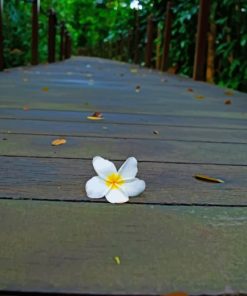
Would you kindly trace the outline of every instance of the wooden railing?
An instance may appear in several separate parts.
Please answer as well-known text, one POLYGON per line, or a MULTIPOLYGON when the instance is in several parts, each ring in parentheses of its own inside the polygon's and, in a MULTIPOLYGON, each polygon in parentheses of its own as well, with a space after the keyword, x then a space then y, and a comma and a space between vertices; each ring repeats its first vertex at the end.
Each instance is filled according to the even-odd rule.
MULTIPOLYGON (((200 5, 198 17, 195 52, 193 71, 193 79, 198 80, 205 81, 206 73, 207 46, 208 21, 210 10, 210 0, 200 0, 200 5)), ((164 71, 168 71, 169 57, 169 52, 171 36, 172 18, 172 3, 170 0, 167 4, 166 11, 164 31, 163 45, 162 60, 160 70, 164 71)), ((147 22, 147 33, 146 54, 145 65, 150 68, 152 64, 150 60, 158 58, 152 56, 153 52, 154 44, 154 36, 151 35, 154 34, 154 24, 152 20, 152 15, 149 15, 147 22)))
MULTIPOLYGON (((71 55, 71 38, 69 33, 66 28, 65 21, 58 22, 55 10, 50 9, 48 13, 44 12, 41 12, 48 16, 48 30, 47 34, 48 42, 48 50, 47 59, 50 64, 56 61, 56 42, 57 28, 60 28, 60 33, 59 60, 69 59, 71 55)), ((32 6, 32 32, 31 53, 32 51, 31 60, 31 64, 35 65, 39 64, 39 26, 40 4, 40 0, 27 0, 32 6)), ((0 72, 5 68, 4 51, 4 43, 3 20, 3 5, 4 0, 0 0, 0 72)))

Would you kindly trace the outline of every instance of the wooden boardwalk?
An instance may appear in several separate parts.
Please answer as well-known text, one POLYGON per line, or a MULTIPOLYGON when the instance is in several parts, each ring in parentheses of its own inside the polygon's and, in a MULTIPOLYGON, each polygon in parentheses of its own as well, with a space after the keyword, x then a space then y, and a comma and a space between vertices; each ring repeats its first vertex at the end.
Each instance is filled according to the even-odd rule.
POLYGON ((73 58, 65 62, 48 65, 7 70, 0 75, 0 291, 9 293, 22 292, 40 292, 51 293, 156 295, 180 290, 193 295, 247 293, 247 95, 236 92, 230 92, 215 86, 122 63, 95 58, 73 58), (122 205, 112 205, 102 200, 91 200, 85 196, 84 184, 94 173, 91 161, 96 154, 114 161, 118 166, 129 156, 135 156, 139 162, 139 177, 146 181, 147 189, 143 194, 122 205), (194 179, 195 174, 207 175, 224 180, 222 184, 208 183, 194 179), (86 117, 96 111, 103 112, 104 119, 100 121, 89 121, 86 117), (50 142, 59 137, 67 138, 67 144, 55 147, 50 142), (140 91, 136 92, 136 86, 140 86, 140 91))

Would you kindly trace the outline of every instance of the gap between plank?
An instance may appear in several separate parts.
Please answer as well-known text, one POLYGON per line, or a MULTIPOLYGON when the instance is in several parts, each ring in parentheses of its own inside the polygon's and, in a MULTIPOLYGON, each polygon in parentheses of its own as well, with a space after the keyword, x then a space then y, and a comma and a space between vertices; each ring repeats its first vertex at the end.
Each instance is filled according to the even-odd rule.
MULTIPOLYGON (((184 203, 168 202, 160 203, 162 202, 151 203, 153 202, 148 203, 144 202, 129 202, 128 205, 132 205, 141 206, 145 205, 150 206, 162 206, 175 207, 179 206, 188 207, 206 207, 233 208, 247 208, 247 203, 246 205, 224 204, 219 204, 197 203, 184 203)), ((66 203, 95 204, 108 204, 108 202, 104 200, 93 201, 87 200, 71 200, 57 199, 35 198, 27 198, 19 197, 21 198, 15 197, 14 198, 8 197, 0 197, 0 201, 10 200, 13 201, 20 201, 41 202, 49 202, 66 203)))
MULTIPOLYGON (((220 166, 247 167, 247 165, 237 164, 217 163, 207 163, 187 162, 179 162, 165 161, 145 160, 138 160, 139 163, 151 163, 170 164, 175 164, 194 165, 211 165, 220 166)), ((0 157, 19 158, 24 158, 51 159, 66 159, 71 160, 69 159, 76 160, 81 160, 92 161, 92 158, 87 158, 67 157, 57 157, 49 156, 43 157, 45 156, 36 156, 16 155, 10 155, 0 154, 0 157)), ((125 159, 111 159, 111 161, 122 161, 125 159)))

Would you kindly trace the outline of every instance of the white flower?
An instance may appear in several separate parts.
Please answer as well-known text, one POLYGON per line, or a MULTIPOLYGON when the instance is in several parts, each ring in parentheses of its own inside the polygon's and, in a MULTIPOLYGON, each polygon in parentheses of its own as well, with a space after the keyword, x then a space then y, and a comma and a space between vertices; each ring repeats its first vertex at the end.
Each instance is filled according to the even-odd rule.
POLYGON ((103 158, 99 156, 93 157, 93 166, 98 176, 96 176, 87 181, 86 186, 86 192, 88 197, 96 199, 102 198, 105 196, 107 200, 111 203, 124 203, 129 201, 129 196, 137 196, 145 190, 145 182, 135 177, 138 171, 137 166, 137 162, 136 158, 132 157, 128 158, 120 168, 118 172, 115 166, 112 162, 103 158))

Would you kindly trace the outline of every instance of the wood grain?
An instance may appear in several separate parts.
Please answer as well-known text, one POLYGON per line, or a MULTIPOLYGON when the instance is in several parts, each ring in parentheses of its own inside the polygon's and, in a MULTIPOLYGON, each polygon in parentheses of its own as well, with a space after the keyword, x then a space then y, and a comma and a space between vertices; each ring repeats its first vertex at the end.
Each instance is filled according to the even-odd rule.
MULTIPOLYGON (((162 115, 144 114, 132 114, 117 112, 114 113, 104 112, 104 119, 101 123, 129 124, 150 126, 149 125, 160 125, 180 127, 199 127, 203 128, 226 129, 246 129, 247 124, 247 120, 245 119, 226 118, 209 116, 205 117, 191 116, 187 116, 169 115, 164 112, 162 115)), ((26 103, 25 105, 20 105, 18 109, 0 108, 0 118, 3 119, 40 120, 56 122, 77 122, 81 123, 86 122, 88 123, 87 116, 93 113, 90 111, 73 111, 39 110, 35 110, 26 103), (27 111, 23 110, 26 105, 30 109, 27 111)))
POLYGON ((22 134, 49 135, 75 136, 82 137, 84 136, 110 138, 127 139, 151 139, 155 140, 158 139, 171 140, 217 142, 242 143, 247 143, 247 130, 235 129, 224 129, 189 127, 160 126, 121 124, 107 123, 103 121, 97 122, 91 122, 89 121, 81 123, 75 122, 58 122, 34 120, 8 120, 0 119, 0 133, 12 134, 10 133, 22 134))
POLYGON ((86 137, 81 138, 77 137, 66 137, 67 143, 64 145, 56 147, 52 146, 51 142, 57 137, 47 136, 4 134, 0 134, 1 143, 0 148, 0 155, 5 156, 20 156, 74 158, 83 158, 92 159, 95 155, 100 155, 104 157, 119 160, 124 160, 128 157, 134 155, 139 161, 173 162, 180 163, 222 164, 247 165, 247 152, 245 144, 212 143, 194 142, 186 142, 159 140, 155 140, 127 139, 123 141, 122 139, 110 139, 86 137))
MULTIPOLYGON (((224 205, 232 206, 235 205, 247 206, 246 192, 247 192, 247 166, 227 166, 157 163, 144 163, 140 162, 138 166, 139 170, 138 177, 145 180, 147 187, 145 191, 141 196, 129 199, 131 203, 169 204, 224 205), (225 184, 215 184, 199 181, 192 177, 196 174, 203 174, 219 178, 224 180, 225 184)), ((86 197, 85 188, 85 182, 95 175, 91 160, 58 159, 10 157, 0 157, 1 170, 0 171, 0 198, 43 200, 51 200, 105 202, 105 199, 95 200, 91 200, 86 197)), ((122 162, 114 162, 119 168, 122 162)))
POLYGON ((66 293, 97 294, 163 294, 176 290, 181 290, 194 295, 217 294, 224 294, 226 287, 231 287, 231 291, 247 293, 246 269, 247 259, 246 255, 247 241, 247 208, 239 208, 167 207, 140 205, 134 207, 130 205, 114 206, 107 204, 78 204, 51 202, 0 201, 0 245, 0 289, 11 291, 61 292, 66 293), (121 264, 117 265, 114 260, 115 255, 120 258, 121 264))

